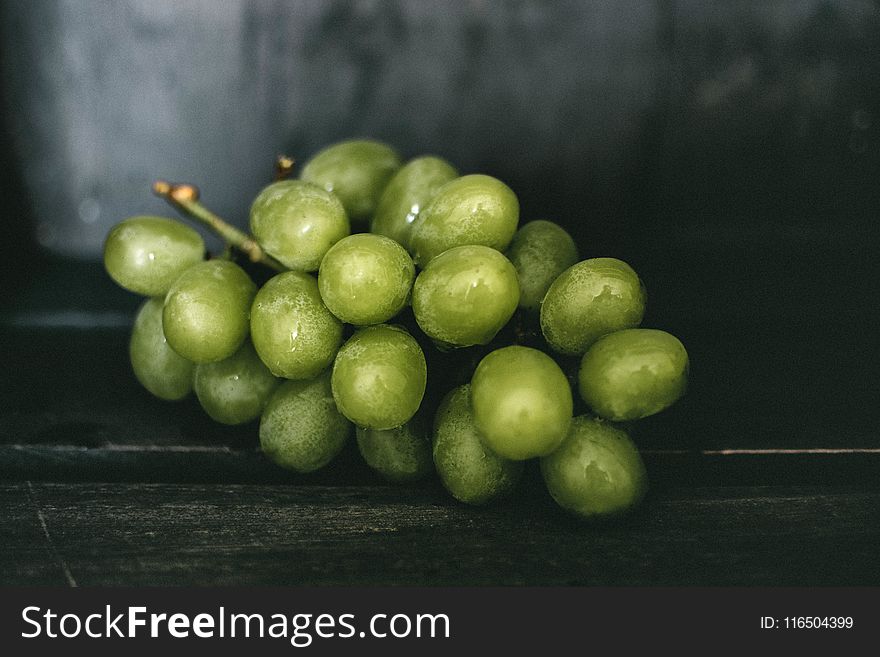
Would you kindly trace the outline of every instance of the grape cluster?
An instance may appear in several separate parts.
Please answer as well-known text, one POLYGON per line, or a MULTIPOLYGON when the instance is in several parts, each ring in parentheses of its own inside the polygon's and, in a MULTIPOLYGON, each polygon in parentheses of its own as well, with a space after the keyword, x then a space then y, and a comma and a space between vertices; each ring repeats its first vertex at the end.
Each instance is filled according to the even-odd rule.
POLYGON ((527 459, 538 459, 549 493, 564 508, 582 517, 607 517, 625 512, 642 500, 648 484, 642 459, 622 425, 664 410, 685 392, 689 358, 680 341, 664 331, 639 328, 646 302, 645 286, 628 263, 605 257, 580 260, 573 238, 556 223, 537 219, 520 226, 518 198, 506 184, 486 174, 462 175, 445 160, 428 155, 403 163, 395 150, 374 140, 352 140, 328 146, 304 165, 298 180, 280 179, 261 190, 251 205, 248 239, 279 271, 270 277, 253 273, 230 254, 207 259, 201 234, 176 220, 149 216, 130 217, 110 230, 103 256, 108 274, 124 288, 148 297, 135 318, 129 353, 136 378, 157 398, 179 400, 193 391, 207 414, 219 423, 240 424, 258 419, 262 451, 278 465, 303 473, 323 467, 337 455, 354 432, 364 461, 387 480, 407 483, 436 473, 450 493, 463 503, 482 504, 509 493, 516 485, 527 459))

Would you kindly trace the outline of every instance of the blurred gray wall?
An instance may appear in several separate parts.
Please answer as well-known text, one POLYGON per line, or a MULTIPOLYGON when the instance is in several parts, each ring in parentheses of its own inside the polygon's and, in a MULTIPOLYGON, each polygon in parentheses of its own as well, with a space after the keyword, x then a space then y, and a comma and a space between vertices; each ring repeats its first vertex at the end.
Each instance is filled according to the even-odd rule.
POLYGON ((208 204, 241 224, 251 198, 269 179, 274 155, 282 150, 302 159, 330 141, 355 134, 386 139, 411 156, 426 151, 445 154, 466 170, 486 168, 527 172, 573 162, 580 172, 584 158, 610 172, 621 165, 621 147, 635 139, 640 115, 656 100, 661 62, 655 57, 658 19, 655 3, 362 1, 194 0, 32 0, 8 3, 3 17, 8 113, 38 219, 37 237, 49 249, 78 256, 95 256, 110 225, 140 211, 166 211, 149 193, 150 182, 157 177, 197 182, 208 204))
MULTIPOLYGON (((876 162, 878 7, 873 2, 800 0, 784 2, 608 1, 589 2, 385 0, 9 0, 2 7, 5 120, 34 219, 33 231, 39 243, 55 253, 96 259, 107 228, 131 213, 170 211, 148 191, 155 178, 197 182, 208 205, 243 226, 251 197, 270 179, 274 155, 283 151, 303 160, 327 142, 355 135, 388 140, 409 157, 428 152, 447 156, 465 171, 486 171, 507 180, 522 197, 526 219, 542 216, 562 221, 591 244, 626 250, 646 223, 665 231, 682 227, 738 239, 751 224, 805 227, 800 208, 835 204, 825 191, 841 166, 860 160, 863 172, 876 162), (712 220, 715 210, 737 204, 743 210, 735 223, 712 220), (805 206, 791 187, 773 180, 781 173, 807 188, 805 206)), ((806 227, 825 232, 826 219, 806 220, 806 227)), ((876 197, 863 192, 859 202, 868 207, 876 197)))

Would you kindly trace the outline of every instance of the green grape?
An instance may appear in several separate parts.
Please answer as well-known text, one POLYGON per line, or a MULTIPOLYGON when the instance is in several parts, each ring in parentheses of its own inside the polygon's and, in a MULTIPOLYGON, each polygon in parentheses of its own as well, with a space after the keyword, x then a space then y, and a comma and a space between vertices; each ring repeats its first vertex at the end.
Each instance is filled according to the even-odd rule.
POLYGON ((508 494, 513 490, 523 473, 523 462, 503 459, 485 446, 475 423, 471 402, 471 387, 467 384, 456 388, 446 395, 438 409, 434 425, 433 454, 434 464, 444 486, 457 500, 469 504, 480 505, 508 494))
POLYGON ((385 430, 379 430, 357 427, 356 433, 359 450, 366 463, 388 481, 399 483, 415 481, 425 478, 433 471, 433 466, 430 437, 428 433, 426 423, 421 415, 417 413, 412 419, 401 427, 385 430))
POLYGON ((458 176, 457 170, 445 160, 431 156, 424 156, 409 161, 391 179, 380 198, 371 223, 371 232, 384 235, 395 240, 410 250, 410 239, 412 224, 421 211, 443 185, 458 176))
POLYGON ((519 202, 512 190, 502 182, 490 176, 475 174, 454 179, 442 186, 413 222, 411 236, 411 248, 416 264, 423 267, 434 257, 451 248, 466 245, 483 245, 502 251, 507 247, 516 231, 519 218, 519 202))
POLYGON ((334 363, 331 377, 333 394, 340 412, 357 425, 366 428, 383 430, 398 427, 410 420, 419 408, 425 391, 427 375, 425 357, 418 343, 404 329, 386 325, 378 325, 361 329, 341 347, 334 363))
POLYGON ((493 351, 483 358, 475 370, 471 385, 474 418, 487 446, 506 459, 521 460, 545 455, 556 449, 565 437, 572 417, 573 405, 571 389, 563 371, 549 356, 535 349, 521 346, 510 346, 493 351))
POLYGON ((309 274, 291 271, 279 274, 270 279, 256 295, 251 311, 251 335, 254 346, 261 359, 274 375, 291 379, 310 379, 316 376, 332 362, 342 342, 342 324, 327 308, 321 299, 316 279, 309 274))
POLYGON ((366 325, 382 323, 397 315, 406 305, 415 275, 415 267, 409 255, 401 245, 386 236, 363 233, 344 238, 328 251, 321 264, 318 276, 318 285, 322 299, 331 312, 342 321, 356 325, 366 325))
POLYGON ((270 395, 280 382, 266 367, 259 358, 250 341, 246 341, 235 354, 221 361, 196 365, 193 381, 193 386, 197 397, 202 407, 210 417, 219 423, 233 425, 248 422, 259 417, 270 395))
POLYGON ((241 346, 248 333, 250 306, 257 288, 241 267, 227 260, 210 260, 192 266, 179 276, 166 295, 163 312, 163 329, 169 344, 178 354, 195 363, 202 363, 218 361, 229 357, 241 346))
POLYGON ((587 416, 578 416, 572 421, 571 429, 559 449, 541 459, 542 474, 550 494, 560 506, 584 518, 601 518, 617 516, 631 509, 643 499, 648 487, 646 471, 640 455, 627 433, 619 428, 587 416))
POLYGON ((157 397, 166 400, 177 400, 187 396, 192 388, 192 381, 194 364, 177 354, 167 343, 162 328, 162 318, 163 300, 159 298, 150 298, 142 305, 136 316, 129 346, 129 353, 134 373, 138 381, 151 393, 157 397))
POLYGON ((582 397, 594 412, 612 421, 632 421, 655 414, 670 406, 684 394, 687 385, 688 355, 682 343, 675 337, 663 331, 651 329, 627 329, 606 335, 594 343, 583 357, 579 372, 579 388, 582 397))
POLYGON ((287 381, 281 384, 270 398, 261 417, 259 435, 262 451, 278 465, 301 473, 312 472, 329 463, 342 449, 351 433, 352 424, 339 413, 332 397, 329 370, 313 379, 307 380, 287 381))
POLYGON ((317 270, 323 257, 331 246, 350 233, 350 224, 343 205, 337 197, 317 185, 299 180, 285 180, 270 184, 257 195, 250 209, 250 228, 254 236, 265 251, 290 269, 309 272, 317 270))
POLYGON ((337 143, 327 147, 315 154, 304 166, 301 172, 301 179, 313 183, 338 196, 352 222, 367 222, 374 212, 380 197, 390 179, 401 166, 401 160, 396 151, 384 143, 368 140, 351 140, 337 143))
POLYGON ((122 221, 111 229, 104 243, 104 262, 106 270, 114 281, 127 290, 148 296, 161 296, 165 294, 177 277, 190 267, 204 259, 205 245, 200 235, 190 227, 171 219, 153 216, 137 216, 122 221))
POLYGON ((577 247, 569 234, 557 224, 548 221, 538 220, 524 224, 515 234, 506 255, 516 269, 521 291, 519 307, 536 312, 540 309, 541 301, 552 283, 561 273, 578 261, 577 247))
POLYGON ((645 288, 634 270, 625 262, 612 258, 596 258, 582 261, 565 270, 552 284, 547 292, 541 305, 540 322, 543 335, 554 350, 562 354, 577 355, 584 353, 593 342, 604 334, 638 325, 642 320, 646 298, 645 288))
POLYGON ((413 287, 412 306, 418 324, 424 333, 437 342, 455 346, 468 346, 488 343, 511 318, 519 302, 519 288, 515 268, 500 252, 489 247, 474 245, 453 248, 434 258, 417 277, 413 287))

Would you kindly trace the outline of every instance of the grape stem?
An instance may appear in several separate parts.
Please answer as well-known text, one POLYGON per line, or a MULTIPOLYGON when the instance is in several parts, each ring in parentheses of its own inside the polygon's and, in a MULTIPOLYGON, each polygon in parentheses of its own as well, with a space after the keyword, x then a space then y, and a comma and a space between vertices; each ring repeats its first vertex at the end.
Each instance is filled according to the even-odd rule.
POLYGON ((187 184, 174 184, 159 180, 153 184, 153 192, 180 211, 211 229, 227 242, 245 254, 253 262, 262 264, 280 272, 287 271, 285 266, 267 254, 253 238, 221 218, 199 202, 199 191, 197 187, 187 184))
POLYGON ((294 168, 295 160, 289 156, 281 154, 277 156, 275 168, 275 182, 284 180, 290 177, 294 168))

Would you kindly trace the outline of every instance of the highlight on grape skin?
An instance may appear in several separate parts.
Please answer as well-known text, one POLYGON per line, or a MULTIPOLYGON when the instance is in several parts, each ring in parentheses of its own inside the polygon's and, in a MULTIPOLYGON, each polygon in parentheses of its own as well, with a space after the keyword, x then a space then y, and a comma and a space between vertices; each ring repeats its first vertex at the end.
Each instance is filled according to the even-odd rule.
POLYGON ((667 409, 686 393, 689 354, 677 338, 659 329, 640 328, 646 304, 645 286, 630 264, 599 253, 578 262, 582 248, 561 225, 542 219, 520 222, 519 198, 503 181, 483 173, 460 173, 450 162, 429 154, 405 161, 393 147, 370 139, 353 139, 329 145, 305 161, 298 179, 292 179, 294 159, 278 158, 278 178, 265 186, 251 203, 250 235, 213 213, 192 184, 157 182, 152 190, 185 217, 218 234, 227 246, 206 261, 203 237, 186 224, 159 216, 134 216, 113 227, 105 241, 104 262, 109 276, 125 289, 148 297, 136 313, 128 352, 136 380, 151 394, 166 401, 185 399, 192 390, 206 415, 220 424, 246 424, 259 418, 258 441, 267 459, 295 473, 306 473, 325 467, 340 453, 353 432, 364 464, 387 482, 404 485, 436 476, 454 499, 473 506, 515 496, 527 459, 538 463, 550 498, 577 517, 605 519, 624 514, 642 502, 648 478, 638 450, 618 422, 633 422, 667 409), (577 416, 568 374, 575 373, 579 396, 594 415, 577 416))

